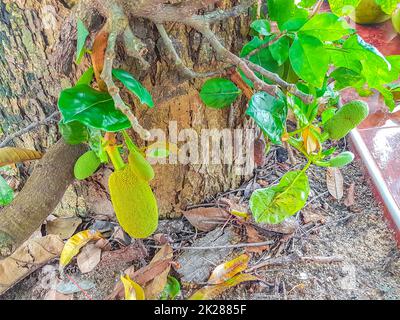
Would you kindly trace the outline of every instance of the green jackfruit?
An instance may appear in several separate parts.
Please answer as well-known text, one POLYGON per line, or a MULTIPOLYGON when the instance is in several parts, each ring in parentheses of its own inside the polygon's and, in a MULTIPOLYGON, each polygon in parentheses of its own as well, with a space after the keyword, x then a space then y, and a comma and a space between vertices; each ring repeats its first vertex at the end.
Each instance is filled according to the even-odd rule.
POLYGON ((157 202, 148 182, 138 176, 132 168, 131 163, 123 169, 112 173, 109 178, 109 186, 111 199, 118 221, 123 229, 133 238, 147 238, 157 229, 158 221, 158 211, 157 202))
POLYGON ((334 140, 339 140, 347 135, 351 130, 359 125, 368 115, 369 109, 368 104, 362 101, 355 100, 350 102, 342 107, 337 113, 324 124, 324 130, 328 133, 330 138, 334 140))
POLYGON ((343 167, 347 165, 353 161, 354 159, 354 154, 350 152, 346 151, 347 152, 343 152, 337 156, 330 159, 331 160, 325 161, 316 161, 315 164, 319 166, 326 167, 343 167))
POLYGON ((145 180, 148 181, 152 180, 154 177, 154 171, 152 167, 147 160, 143 157, 141 153, 136 151, 131 151, 128 157, 129 163, 132 169, 139 176, 145 180))
POLYGON ((400 33, 400 7, 399 7, 393 12, 392 17, 392 22, 393 26, 397 33, 400 33))
POLYGON ((356 9, 354 13, 350 16, 352 20, 359 24, 368 24, 381 23, 390 19, 390 16, 384 13, 381 8, 376 2, 375 0, 362 0, 356 9))
POLYGON ((99 167, 101 163, 100 159, 99 159, 94 151, 90 150, 82 155, 76 162, 74 168, 74 174, 75 178, 79 180, 83 180, 89 177, 96 172, 96 171, 99 167))

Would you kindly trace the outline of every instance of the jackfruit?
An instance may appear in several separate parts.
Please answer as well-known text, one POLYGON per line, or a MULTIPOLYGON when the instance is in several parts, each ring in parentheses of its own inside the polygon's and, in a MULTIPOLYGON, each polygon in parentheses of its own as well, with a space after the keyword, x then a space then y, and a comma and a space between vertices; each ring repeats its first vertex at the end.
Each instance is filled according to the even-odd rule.
POLYGON ((392 22, 393 26, 397 33, 400 33, 400 6, 393 12, 392 17, 392 22))
POLYGON ((101 161, 93 150, 90 150, 82 155, 76 162, 74 168, 74 174, 75 178, 79 180, 83 180, 89 177, 96 172, 96 171, 99 167, 101 163, 101 161))
POLYGON ((132 169, 137 175, 147 181, 149 181, 153 179, 155 174, 153 169, 149 162, 144 158, 140 152, 132 150, 129 155, 128 158, 129 163, 132 169))
POLYGON ((381 23, 390 19, 390 16, 384 13, 381 8, 376 2, 375 0, 362 0, 355 10, 356 11, 352 14, 350 16, 352 20, 359 24, 368 24, 381 23))
POLYGON ((355 100, 350 102, 345 105, 331 118, 324 124, 324 130, 329 134, 329 138, 335 140, 339 140, 347 135, 351 130, 359 125, 368 115, 369 109, 368 104, 362 101, 355 100))
POLYGON ((123 229, 133 238, 147 238, 157 229, 158 223, 158 211, 157 202, 148 182, 137 175, 131 164, 130 164, 123 169, 112 173, 109 178, 109 186, 111 199, 118 221, 123 229))
POLYGON ((319 166, 326 167, 343 167, 347 165, 353 161, 354 159, 354 154, 350 152, 346 151, 347 152, 343 152, 337 156, 332 158, 327 161, 316 161, 315 164, 319 166))

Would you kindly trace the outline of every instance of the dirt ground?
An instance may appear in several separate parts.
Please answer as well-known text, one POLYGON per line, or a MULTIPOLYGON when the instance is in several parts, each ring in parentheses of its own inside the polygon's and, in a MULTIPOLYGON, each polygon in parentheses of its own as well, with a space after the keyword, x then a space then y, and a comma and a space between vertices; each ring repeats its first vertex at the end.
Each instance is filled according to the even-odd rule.
MULTIPOLYGON (((325 169, 313 167, 309 171, 310 183, 312 191, 307 206, 296 217, 298 224, 293 234, 265 237, 276 242, 260 254, 253 254, 250 265, 253 266, 267 259, 294 256, 323 257, 341 256, 342 261, 333 263, 303 262, 284 263, 257 269, 252 272, 263 281, 242 284, 225 292, 221 299, 330 299, 400 299, 400 254, 392 233, 385 223, 382 210, 372 194, 370 185, 363 173, 361 163, 356 161, 342 170, 344 178, 344 197, 338 201, 327 192, 325 169), (350 206, 345 205, 348 189, 353 182, 355 187, 354 204, 350 206)), ((96 287, 87 291, 92 299, 104 299, 112 290, 122 271, 131 266, 133 262, 124 262, 117 259, 109 266, 97 266, 95 270, 81 277, 94 283, 96 287)), ((50 286, 47 274, 53 270, 50 265, 38 270, 6 292, 0 299, 45 299, 50 286)), ((243 203, 247 202, 252 189, 259 188, 261 184, 271 184, 291 167, 287 162, 279 163, 281 156, 278 149, 271 153, 266 165, 257 171, 257 176, 230 195, 238 196, 243 203)), ((207 233, 197 233, 185 218, 161 221, 159 231, 169 236, 175 244, 190 246, 196 238, 200 238, 207 233)), ((145 240, 144 245, 148 251, 148 256, 135 260, 134 264, 138 268, 145 265, 154 256, 154 240, 145 240)), ((191 284, 183 284, 180 299, 187 298, 194 289, 202 285, 191 284)), ((80 277, 78 268, 73 265, 66 270, 71 276, 80 277)), ((72 299, 89 299, 82 293, 74 293, 72 299)), ((174 259, 182 255, 182 251, 175 251, 174 259)), ((241 253, 244 249, 234 249, 233 255, 241 253)), ((215 266, 222 261, 208 261, 215 266)), ((240 226, 236 226, 239 236, 241 233, 240 226)), ((179 280, 181 274, 173 272, 179 280)), ((207 200, 213 203, 217 198, 207 200)), ((58 261, 53 261, 52 265, 56 266, 58 261)))

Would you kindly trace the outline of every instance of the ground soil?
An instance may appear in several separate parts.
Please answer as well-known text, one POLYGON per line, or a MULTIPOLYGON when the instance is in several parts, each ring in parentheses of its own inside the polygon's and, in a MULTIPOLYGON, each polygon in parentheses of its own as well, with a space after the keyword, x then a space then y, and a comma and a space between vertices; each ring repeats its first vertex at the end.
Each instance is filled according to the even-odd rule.
MULTIPOLYGON (((392 233, 386 224, 380 204, 374 198, 368 178, 364 174, 361 163, 357 161, 343 169, 345 194, 341 200, 334 199, 327 191, 325 169, 312 167, 309 172, 311 189, 311 193, 307 207, 295 216, 299 223, 294 234, 270 238, 276 241, 268 250, 252 256, 251 266, 271 257, 277 258, 293 254, 304 256, 341 256, 344 260, 336 263, 324 264, 312 262, 272 266, 254 271, 263 281, 242 284, 224 293, 221 299, 330 299, 400 299, 400 254, 392 233), (348 208, 344 203, 349 187, 354 181, 355 187, 355 204, 348 208)), ((121 272, 133 263, 117 261, 111 265, 100 267, 82 277, 94 282, 96 286, 88 292, 93 299, 104 299, 112 290, 121 272)), ((292 166, 288 162, 280 163, 279 154, 275 149, 271 154, 265 167, 257 171, 257 176, 232 194, 241 197, 241 202, 246 203, 252 188, 260 187, 259 184, 274 182, 292 166)), ((0 299, 43 299, 48 289, 43 282, 44 271, 40 269, 16 285, 5 294, 0 299)), ((194 238, 199 238, 206 233, 197 233, 185 218, 170 220, 161 222, 160 231, 167 234, 176 243, 190 245, 194 238)), ((148 256, 134 262, 137 268, 145 265, 155 253, 151 246, 155 241, 143 241, 148 250, 148 256)), ((186 298, 199 286, 193 285, 184 285, 180 299, 186 298)), ((73 265, 66 270, 70 275, 79 276, 79 269, 73 265)), ((75 293, 73 299, 88 299, 83 293, 75 293)), ((234 253, 241 253, 243 249, 237 249, 234 253)), ((176 258, 183 252, 176 252, 176 258)), ((216 197, 206 202, 215 201, 216 197)), ((300 168, 302 163, 295 165, 300 168)))

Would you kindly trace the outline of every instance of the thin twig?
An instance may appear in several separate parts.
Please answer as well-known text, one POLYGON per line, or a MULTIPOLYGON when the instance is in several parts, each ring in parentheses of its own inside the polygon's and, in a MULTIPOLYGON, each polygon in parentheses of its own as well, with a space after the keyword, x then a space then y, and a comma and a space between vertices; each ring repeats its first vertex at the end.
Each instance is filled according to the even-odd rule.
MULTIPOLYGON (((208 250, 229 249, 240 248, 249 247, 253 247, 269 245, 270 245, 276 242, 273 241, 263 241, 265 242, 251 243, 242 243, 230 245, 216 246, 194 247, 196 246, 186 247, 171 247, 175 250, 208 250)), ((162 248, 162 246, 156 246, 148 245, 149 247, 154 248, 162 248)))

